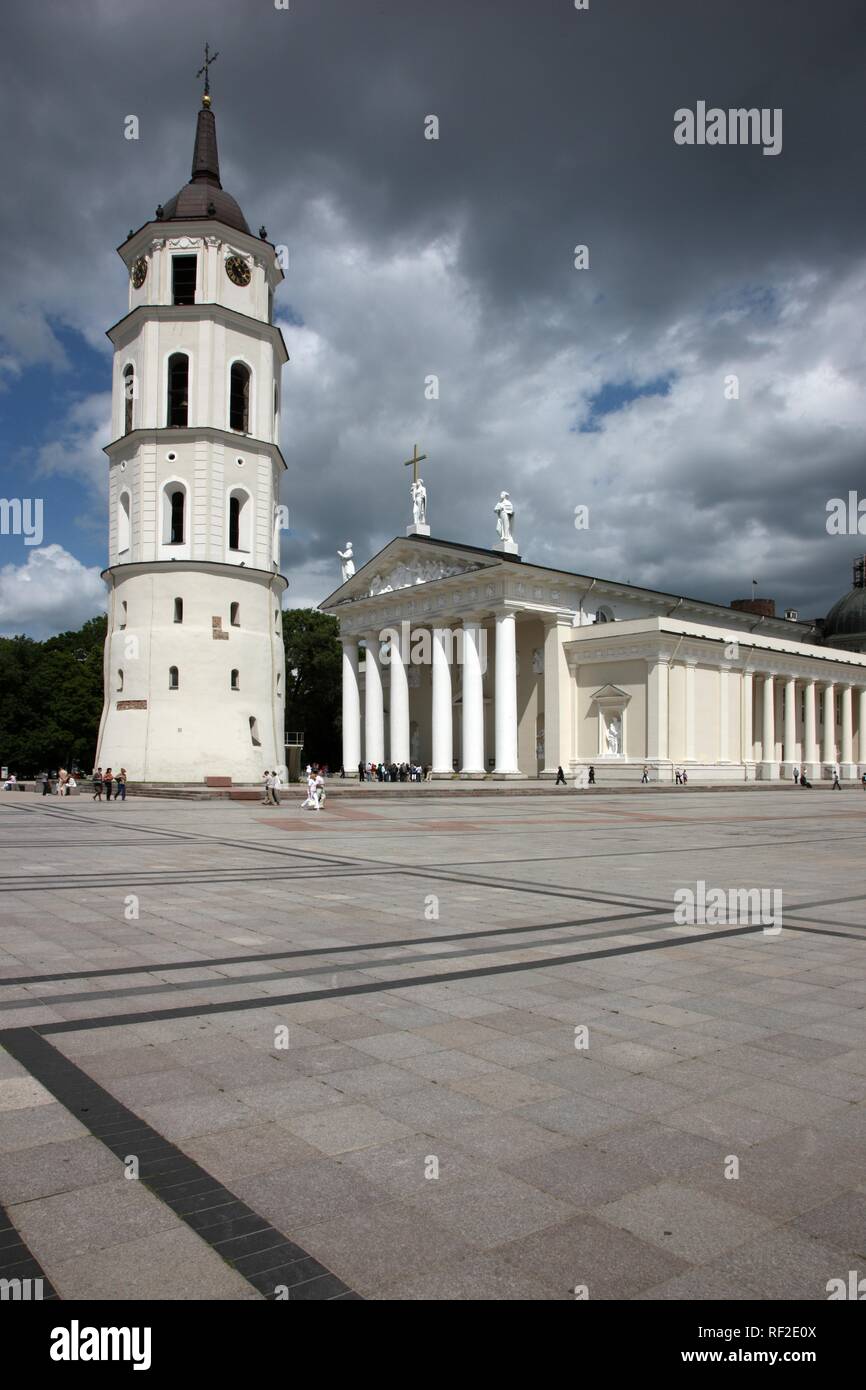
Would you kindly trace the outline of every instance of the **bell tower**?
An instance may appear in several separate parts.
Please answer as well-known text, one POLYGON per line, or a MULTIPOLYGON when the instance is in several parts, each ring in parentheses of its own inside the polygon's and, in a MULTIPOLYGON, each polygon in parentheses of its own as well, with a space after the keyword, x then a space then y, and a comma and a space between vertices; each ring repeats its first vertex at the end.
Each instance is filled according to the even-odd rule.
POLYGON ((279 479, 286 466, 279 447, 280 373, 288 358, 281 332, 272 322, 274 293, 284 276, 264 228, 254 237, 236 200, 222 188, 206 58, 205 92, 198 112, 190 181, 118 248, 129 275, 128 313, 107 332, 113 345, 112 442, 105 447, 109 465, 109 565, 103 574, 110 595, 104 671, 105 693, 97 754, 99 765, 125 766, 131 782, 199 783, 209 776, 230 777, 234 783, 259 783, 265 769, 283 768, 285 680, 281 601, 288 582, 279 572, 279 479))

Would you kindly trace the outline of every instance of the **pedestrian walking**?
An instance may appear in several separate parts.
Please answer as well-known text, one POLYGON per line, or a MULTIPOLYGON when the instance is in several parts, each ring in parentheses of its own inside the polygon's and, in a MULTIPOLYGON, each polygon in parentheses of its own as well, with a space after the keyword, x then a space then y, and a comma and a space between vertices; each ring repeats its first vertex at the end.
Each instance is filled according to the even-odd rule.
POLYGON ((799 781, 800 773, 799 769, 796 765, 793 769, 793 779, 796 786, 799 781))
POLYGON ((643 768, 641 780, 642 784, 648 784, 649 778, 649 771, 646 765, 643 768))
POLYGON ((832 789, 842 789, 840 780, 838 767, 834 767, 833 772, 833 780, 832 789))
POLYGON ((593 765, 590 765, 588 772, 588 781, 589 785, 595 785, 595 770, 593 765))
POLYGON ((113 787, 113 770, 109 766, 105 771, 103 779, 106 798, 107 802, 111 800, 113 787))
POLYGON ((125 803, 127 786, 127 773, 125 768, 121 767, 116 777, 117 788, 115 798, 116 803, 119 799, 125 803))
POLYGON ((320 771, 316 776, 314 794, 316 811, 321 811, 324 806, 326 794, 325 789, 324 779, 320 771))
POLYGON ((283 784, 281 779, 277 770, 274 770, 272 778, 271 794, 275 805, 279 806, 280 802, 279 791, 283 784))
POLYGON ((94 772, 92 776, 93 794, 93 799, 101 801, 103 792, 103 775, 102 770, 99 766, 94 772))
POLYGON ((42 790, 42 794, 43 796, 51 794, 51 780, 49 772, 47 772, 43 775, 42 790))
POLYGON ((561 766, 558 765, 555 786, 567 784, 566 783, 564 772, 561 766))

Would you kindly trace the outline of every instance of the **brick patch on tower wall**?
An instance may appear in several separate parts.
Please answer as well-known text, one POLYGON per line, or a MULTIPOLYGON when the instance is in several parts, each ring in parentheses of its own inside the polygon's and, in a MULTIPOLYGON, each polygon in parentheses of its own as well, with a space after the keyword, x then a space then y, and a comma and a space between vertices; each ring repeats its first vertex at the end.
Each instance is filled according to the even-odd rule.
POLYGON ((116 705, 117 710, 143 709, 147 709, 147 699, 141 700, 128 700, 118 701, 116 705))
POLYGON ((212 617, 212 636, 214 640, 228 640, 230 634, 222 629, 222 619, 219 615, 212 617))

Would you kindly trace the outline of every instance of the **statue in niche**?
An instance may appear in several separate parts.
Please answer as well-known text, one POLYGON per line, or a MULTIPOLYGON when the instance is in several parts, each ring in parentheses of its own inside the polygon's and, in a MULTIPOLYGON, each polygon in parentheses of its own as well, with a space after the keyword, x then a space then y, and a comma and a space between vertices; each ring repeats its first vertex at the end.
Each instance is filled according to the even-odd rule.
POLYGON ((544 669, 544 665, 543 648, 539 647, 532 650, 532 669, 534 674, 541 674, 544 669))
POLYGON ((494 511, 497 517, 497 531, 500 541, 513 541, 512 526, 515 514, 515 509, 507 491, 502 491, 499 499, 494 506, 494 511))
POLYGON ((353 556, 353 549, 351 541, 347 541, 345 550, 341 551, 338 549, 337 553, 341 561, 342 579, 344 583, 355 574, 355 566, 353 556))
POLYGON ((611 756, 617 756, 621 753, 622 722, 619 714, 613 714, 608 718, 606 729, 606 753, 611 756))

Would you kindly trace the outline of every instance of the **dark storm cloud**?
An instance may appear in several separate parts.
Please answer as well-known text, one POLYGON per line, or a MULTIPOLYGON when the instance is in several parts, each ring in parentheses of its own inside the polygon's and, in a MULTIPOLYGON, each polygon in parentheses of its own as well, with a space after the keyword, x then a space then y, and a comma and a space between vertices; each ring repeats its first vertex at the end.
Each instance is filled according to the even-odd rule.
MULTIPOLYGON (((293 361, 284 374, 284 435, 292 532, 283 546, 296 597, 315 601, 334 587, 337 548, 350 536, 363 559, 407 522, 406 458, 416 437, 428 452, 433 533, 480 543, 492 540, 492 499, 507 486, 518 504, 518 537, 528 558, 725 600, 747 591, 753 572, 781 602, 820 612, 848 585, 850 559, 866 539, 826 537, 825 500, 865 484, 863 462, 864 17, 855 0, 732 0, 721 6, 686 0, 594 0, 580 13, 569 0, 317 3, 170 3, 82 3, 6 6, 2 93, 2 362, 64 364, 52 326, 72 324, 96 344, 125 308, 125 276, 113 248, 187 179, 203 40, 221 52, 212 75, 224 184, 239 200, 251 225, 290 247, 291 268, 278 300, 293 361), (674 145, 673 111, 697 104, 783 109, 783 152, 674 145), (672 378, 668 396, 633 400, 581 434, 598 393, 672 378), (591 504, 590 531, 574 532, 573 505, 591 504), (590 270, 572 269, 575 244, 590 246, 590 270), (140 117, 141 140, 123 140, 125 115, 140 117), (739 375, 740 400, 723 400, 726 374, 739 375), (439 375, 441 399, 425 401, 424 378, 439 375), (423 140, 423 118, 440 119, 440 140, 423 140)), ((83 469, 80 452, 59 442, 51 466, 83 469)))

